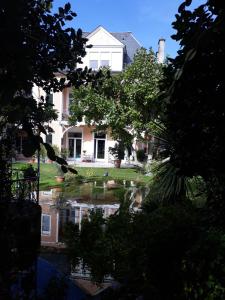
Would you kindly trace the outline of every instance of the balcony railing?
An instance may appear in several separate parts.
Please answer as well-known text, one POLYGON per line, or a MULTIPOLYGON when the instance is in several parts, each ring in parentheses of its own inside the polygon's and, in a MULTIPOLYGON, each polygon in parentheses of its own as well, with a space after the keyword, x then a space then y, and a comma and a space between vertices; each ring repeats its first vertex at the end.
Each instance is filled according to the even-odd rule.
POLYGON ((39 183, 37 171, 33 170, 33 173, 30 174, 26 173, 26 170, 16 169, 12 169, 12 174, 11 179, 6 182, 3 181, 2 184, 7 184, 10 188, 11 195, 10 200, 12 202, 26 201, 30 201, 36 203, 38 203, 38 181, 39 183))

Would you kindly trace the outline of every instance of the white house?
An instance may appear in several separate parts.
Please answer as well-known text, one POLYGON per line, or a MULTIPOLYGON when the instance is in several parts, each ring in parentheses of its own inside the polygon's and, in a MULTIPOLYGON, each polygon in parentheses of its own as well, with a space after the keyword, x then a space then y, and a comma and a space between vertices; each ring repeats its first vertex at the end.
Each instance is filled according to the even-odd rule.
MULTIPOLYGON (((75 160, 82 160, 101 161, 107 162, 109 159, 109 155, 108 148, 114 146, 115 143, 110 136, 110 129, 105 133, 101 133, 93 132, 94 128, 86 125, 85 122, 81 122, 75 126, 70 126, 68 122, 69 111, 69 107, 72 96, 71 88, 66 88, 61 92, 55 93, 50 96, 50 98, 55 108, 58 112, 58 120, 54 121, 49 125, 54 129, 54 134, 46 136, 46 141, 54 145, 58 146, 60 150, 63 148, 67 148, 69 152, 68 159, 75 160)), ((83 59, 83 64, 78 67, 88 67, 96 70, 103 66, 109 66, 113 73, 122 72, 125 67, 132 62, 135 53, 141 46, 132 34, 131 32, 123 32, 111 33, 101 26, 100 26, 91 32, 84 32, 83 36, 88 39, 87 45, 91 43, 92 47, 86 49, 87 54, 83 59)), ((36 97, 39 97, 45 93, 37 87, 33 87, 33 92, 36 97)), ((163 55, 163 51, 159 50, 158 55, 163 55)), ((159 45, 163 45, 163 39, 161 39, 159 45)))

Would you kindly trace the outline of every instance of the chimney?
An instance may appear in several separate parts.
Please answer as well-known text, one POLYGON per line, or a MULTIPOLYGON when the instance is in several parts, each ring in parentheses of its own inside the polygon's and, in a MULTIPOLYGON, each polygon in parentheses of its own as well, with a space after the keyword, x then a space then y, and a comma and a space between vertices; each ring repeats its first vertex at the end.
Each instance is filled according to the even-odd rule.
POLYGON ((158 42, 158 48, 157 57, 158 63, 163 63, 165 58, 165 40, 164 38, 160 38, 158 42))

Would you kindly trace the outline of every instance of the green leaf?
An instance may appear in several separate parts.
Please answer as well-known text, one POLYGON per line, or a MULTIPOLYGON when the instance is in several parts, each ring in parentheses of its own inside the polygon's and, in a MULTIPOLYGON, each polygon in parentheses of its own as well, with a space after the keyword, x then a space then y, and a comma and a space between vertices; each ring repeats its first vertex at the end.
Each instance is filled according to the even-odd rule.
POLYGON ((186 6, 190 6, 192 2, 192 0, 186 0, 186 6))
POLYGON ((78 172, 74 169, 70 167, 66 168, 69 169, 67 170, 74 174, 78 174, 78 172))
POLYGON ((66 166, 62 165, 61 168, 61 170, 65 173, 67 173, 68 172, 68 168, 66 166))
POLYGON ((25 140, 23 143, 23 147, 22 152, 25 157, 30 157, 35 154, 35 152, 38 148, 37 144, 33 143, 31 139, 27 139, 29 140, 25 140))
POLYGON ((184 2, 179 6, 178 11, 180 13, 184 10, 186 6, 186 2, 184 2))
POLYGON ((58 164, 63 165, 68 165, 67 161, 64 159, 60 157, 56 156, 56 159, 55 160, 58 164))
POLYGON ((64 7, 66 14, 71 8, 71 4, 70 3, 66 3, 64 7))
POLYGON ((57 160, 56 159, 55 151, 54 150, 51 146, 52 145, 46 144, 48 143, 43 143, 44 147, 45 146, 47 153, 48 158, 53 161, 57 160))

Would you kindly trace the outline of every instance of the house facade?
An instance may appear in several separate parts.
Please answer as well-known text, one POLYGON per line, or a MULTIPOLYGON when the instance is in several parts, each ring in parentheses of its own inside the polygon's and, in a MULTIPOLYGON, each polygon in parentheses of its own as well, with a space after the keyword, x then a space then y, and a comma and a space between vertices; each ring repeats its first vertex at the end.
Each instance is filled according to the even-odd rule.
MULTIPOLYGON (((74 161, 97 161, 108 162, 111 158, 109 152, 109 147, 113 147, 115 143, 110 134, 110 130, 104 133, 102 132, 94 132, 94 127, 85 125, 84 119, 75 126, 70 126, 68 120, 70 107, 70 103, 73 97, 72 92, 72 88, 65 88, 63 91, 49 95, 49 99, 53 104, 58 113, 58 119, 50 124, 54 131, 54 133, 45 137, 47 142, 58 147, 60 149, 58 150, 67 149, 68 160, 74 161)), ((111 33, 101 26, 100 26, 91 32, 84 32, 83 36, 88 39, 87 46, 89 43, 92 47, 86 49, 86 55, 83 59, 83 64, 78 66, 92 68, 93 70, 97 70, 101 67, 106 66, 110 67, 112 73, 122 72, 126 66, 132 62, 135 53, 141 46, 132 34, 131 32, 123 32, 111 33)), ((33 89, 33 93, 38 99, 41 95, 46 96, 45 93, 35 86, 33 89)))

